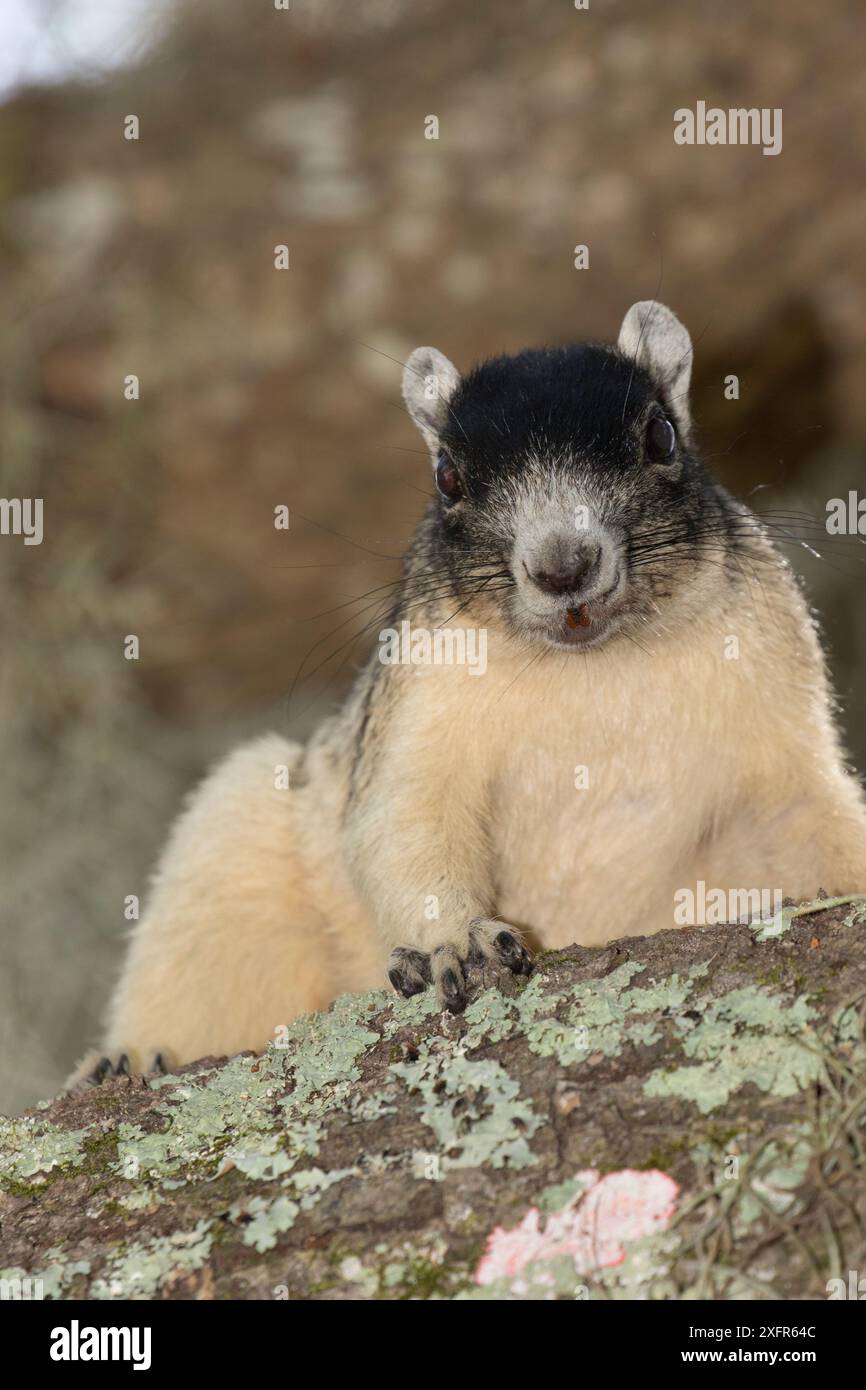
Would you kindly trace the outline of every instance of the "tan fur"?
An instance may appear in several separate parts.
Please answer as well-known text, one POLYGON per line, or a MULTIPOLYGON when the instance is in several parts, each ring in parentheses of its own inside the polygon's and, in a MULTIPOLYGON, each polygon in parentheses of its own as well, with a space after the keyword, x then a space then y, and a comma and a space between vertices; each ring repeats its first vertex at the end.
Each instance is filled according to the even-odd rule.
MULTIPOLYGON (((195 793, 172 832, 111 1007, 101 1052, 145 1070, 158 1049, 171 1064, 265 1045, 291 1017, 325 1007, 339 992, 381 986, 391 948, 452 946, 465 955, 470 921, 495 917, 524 929, 534 947, 590 944, 674 926, 673 894, 702 880, 710 887, 778 890, 793 899, 866 890, 866 812, 860 787, 843 767, 820 646, 800 592, 786 567, 757 532, 746 585, 734 591, 709 564, 702 578, 634 641, 621 637, 589 653, 534 649, 508 633, 492 603, 475 602, 470 621, 489 627, 488 670, 480 677, 459 666, 390 668, 363 718, 368 687, 362 683, 339 716, 325 724, 305 751, 272 734, 232 754, 195 793), (353 777, 353 757, 362 731, 371 753, 353 777), (274 790, 275 768, 290 765, 290 790, 274 790), (589 788, 575 788, 575 767, 588 768, 589 788), (726 656, 731 636, 739 640, 739 657, 726 656), (438 899, 438 917, 429 920, 430 897, 438 899)), ((430 604, 425 619, 443 621, 450 610, 430 604)))
POLYGON ((377 783, 376 800, 350 834, 341 833, 337 812, 345 796, 345 766, 313 754, 310 782, 292 791, 274 791, 275 767, 297 761, 299 748, 273 735, 235 752, 204 782, 174 828, 110 1010, 102 1053, 127 1053, 134 1070, 146 1069, 156 1049, 172 1064, 266 1045, 278 1027, 300 1013, 322 1008, 339 992, 380 986, 390 948, 410 942, 428 951, 442 941, 464 942, 470 919, 493 914, 527 929, 535 946, 587 944, 673 926, 673 892, 702 880, 710 886, 779 889, 792 898, 866 890, 866 824, 860 790, 841 765, 825 698, 820 652, 801 598, 780 568, 777 595, 794 621, 779 627, 762 599, 752 611, 689 621, 675 640, 648 633, 649 654, 627 643, 586 657, 551 652, 522 674, 526 654, 494 642, 484 678, 444 666, 410 669, 389 724, 391 775, 377 783), (741 639, 740 659, 725 661, 722 644, 731 632, 741 639), (425 920, 425 900, 433 892, 440 898, 440 918, 425 920), (574 768, 588 766, 590 788, 575 789, 574 768))

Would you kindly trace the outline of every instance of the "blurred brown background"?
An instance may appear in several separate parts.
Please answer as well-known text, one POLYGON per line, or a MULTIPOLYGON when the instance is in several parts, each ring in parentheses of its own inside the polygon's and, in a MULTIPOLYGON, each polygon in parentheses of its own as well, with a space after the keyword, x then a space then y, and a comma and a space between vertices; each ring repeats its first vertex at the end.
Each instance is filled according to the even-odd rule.
MULTIPOLYGON (((494 351, 585 337, 614 338, 626 307, 657 292, 688 323, 695 341, 695 406, 705 448, 723 479, 761 507, 824 516, 826 499, 862 485, 866 411, 864 11, 859 1, 772 0, 723 6, 703 0, 592 0, 586 12, 563 0, 294 0, 285 12, 268 0, 167 1, 148 32, 129 11, 134 61, 90 67, 79 58, 76 6, 29 0, 40 38, 70 52, 51 82, 10 89, 0 113, 0 262, 3 280, 0 495, 45 498, 45 543, 2 537, 2 972, 0 976, 0 1108, 14 1109, 54 1090, 93 1033, 120 955, 124 895, 145 892, 147 873, 181 794, 233 738, 270 726, 301 734, 343 691, 357 662, 428 490, 426 458, 399 401, 400 361, 415 344, 433 342, 463 367, 494 351), (754 147, 690 148, 673 144, 673 111, 696 103, 783 108, 784 151, 773 159, 754 147), (284 502, 293 514, 289 533, 273 530, 273 508, 284 502), (141 660, 123 660, 125 634, 139 634, 141 660), (741 400, 723 399, 725 374, 740 376, 741 400), (573 269, 575 244, 590 246, 590 270, 573 269), (124 400, 124 377, 140 377, 141 400, 124 400), (290 270, 273 269, 277 243, 290 246, 290 270), (140 140, 122 138, 126 115, 140 117, 140 140), (426 116, 439 117, 440 139, 424 139, 426 116)), ((826 627, 853 757, 866 766, 866 650, 858 547, 842 541, 817 562, 795 548, 826 627)), ((784 702, 787 672, 767 669, 767 699, 784 702)))

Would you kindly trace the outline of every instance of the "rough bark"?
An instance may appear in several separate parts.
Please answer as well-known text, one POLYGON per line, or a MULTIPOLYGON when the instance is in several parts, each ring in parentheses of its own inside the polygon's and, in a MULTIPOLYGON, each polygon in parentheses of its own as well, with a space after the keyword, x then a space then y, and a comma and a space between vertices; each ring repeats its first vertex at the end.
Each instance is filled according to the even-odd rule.
POLYGON ((404 1002, 387 993, 343 997, 328 1013, 299 1020, 266 1056, 202 1060, 169 1078, 119 1078, 79 1096, 60 1097, 0 1126, 0 1275, 45 1298, 214 1298, 827 1297, 827 1283, 865 1265, 866 899, 785 912, 770 925, 690 928, 542 955, 530 982, 478 980, 478 993, 461 1019, 438 1014, 427 996, 404 1002))

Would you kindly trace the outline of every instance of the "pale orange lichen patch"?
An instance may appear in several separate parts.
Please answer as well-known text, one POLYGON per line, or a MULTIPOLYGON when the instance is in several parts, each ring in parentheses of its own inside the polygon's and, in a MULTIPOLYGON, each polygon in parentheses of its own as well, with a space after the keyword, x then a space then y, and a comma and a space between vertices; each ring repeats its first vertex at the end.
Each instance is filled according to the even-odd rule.
POLYGON ((578 1182, 591 1185, 562 1210, 549 1216, 542 1231, 539 1208, 531 1207, 520 1224, 509 1232, 498 1226, 492 1231, 475 1274, 476 1283, 483 1285, 516 1276, 530 1264, 565 1255, 573 1257, 576 1274, 616 1265, 625 1259, 624 1242, 633 1241, 665 1229, 675 1209, 680 1187, 671 1176, 658 1170, 647 1171, 626 1169, 599 1176, 597 1169, 576 1174, 578 1182))

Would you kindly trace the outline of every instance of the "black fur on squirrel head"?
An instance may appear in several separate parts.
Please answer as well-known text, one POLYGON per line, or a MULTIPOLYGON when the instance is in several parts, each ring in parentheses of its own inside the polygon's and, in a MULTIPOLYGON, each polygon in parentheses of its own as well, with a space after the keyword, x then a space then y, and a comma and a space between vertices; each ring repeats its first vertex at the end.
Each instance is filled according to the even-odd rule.
POLYGON ((421 527, 414 557, 432 576, 446 568, 454 595, 494 601, 513 632, 560 647, 588 649, 620 631, 632 632, 667 619, 710 588, 742 529, 742 512, 712 480, 692 451, 688 394, 693 345, 685 328, 668 307, 643 300, 626 313, 616 347, 590 344, 539 349, 492 358, 463 377, 436 348, 418 348, 409 356, 402 389, 409 412, 430 448, 437 494, 421 527))

